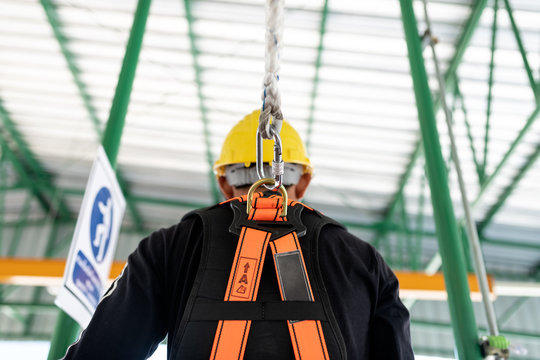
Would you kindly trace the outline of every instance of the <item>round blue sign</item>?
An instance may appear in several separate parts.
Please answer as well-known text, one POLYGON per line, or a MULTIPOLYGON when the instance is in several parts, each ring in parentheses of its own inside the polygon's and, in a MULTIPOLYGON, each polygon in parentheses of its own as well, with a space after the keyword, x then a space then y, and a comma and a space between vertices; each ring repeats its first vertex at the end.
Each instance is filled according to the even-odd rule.
POLYGON ((109 246, 112 229, 113 211, 113 200, 110 192, 107 187, 102 187, 97 194, 93 204, 90 225, 90 237, 91 245, 95 259, 99 263, 103 262, 109 246))

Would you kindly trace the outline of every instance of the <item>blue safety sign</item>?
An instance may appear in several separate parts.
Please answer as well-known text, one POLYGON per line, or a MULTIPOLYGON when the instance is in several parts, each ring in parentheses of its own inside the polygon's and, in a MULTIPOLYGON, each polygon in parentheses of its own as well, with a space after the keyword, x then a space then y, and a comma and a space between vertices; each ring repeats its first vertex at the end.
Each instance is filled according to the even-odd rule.
POLYGON ((109 276, 126 204, 114 172, 102 147, 100 147, 89 177, 75 229, 71 246, 64 273, 63 283, 55 302, 62 309, 80 324, 83 328, 87 326, 93 313, 110 281, 109 276))
POLYGON ((113 216, 113 200, 110 192, 107 187, 102 187, 98 192, 93 203, 90 224, 90 239, 93 253, 95 258, 98 263, 102 262, 108 249, 111 236, 113 216))
POLYGON ((73 281, 76 287, 81 291, 95 309, 99 301, 103 287, 98 275, 92 264, 84 254, 83 252, 79 250, 76 256, 75 264, 73 272, 73 281))

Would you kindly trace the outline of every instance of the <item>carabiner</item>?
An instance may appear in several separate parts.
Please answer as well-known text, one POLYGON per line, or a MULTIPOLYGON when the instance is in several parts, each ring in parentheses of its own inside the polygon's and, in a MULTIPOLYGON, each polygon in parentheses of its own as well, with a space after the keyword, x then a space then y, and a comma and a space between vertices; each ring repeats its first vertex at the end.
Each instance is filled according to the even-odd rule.
MULTIPOLYGON (((264 184, 267 189, 275 191, 279 189, 282 185, 282 181, 284 170, 284 163, 282 157, 282 145, 280 136, 270 127, 270 132, 274 139, 274 156, 272 164, 272 175, 275 183, 271 186, 264 184)), ((263 139, 258 129, 257 128, 256 138, 256 164, 257 174, 260 179, 266 178, 264 173, 263 162, 263 139)))

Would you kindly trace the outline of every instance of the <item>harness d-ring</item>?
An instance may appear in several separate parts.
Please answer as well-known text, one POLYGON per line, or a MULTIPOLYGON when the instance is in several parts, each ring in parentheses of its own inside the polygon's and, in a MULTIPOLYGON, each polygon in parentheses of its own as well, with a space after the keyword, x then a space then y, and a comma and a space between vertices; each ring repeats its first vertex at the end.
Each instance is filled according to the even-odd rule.
MULTIPOLYGON (((255 190, 259 187, 264 184, 275 184, 275 179, 269 178, 263 178, 254 183, 251 187, 248 192, 247 199, 247 214, 249 214, 251 210, 252 206, 252 200, 255 190)), ((283 217, 287 215, 287 211, 288 195, 286 190, 284 186, 280 184, 279 189, 280 193, 281 192, 283 199, 281 216, 283 217)))

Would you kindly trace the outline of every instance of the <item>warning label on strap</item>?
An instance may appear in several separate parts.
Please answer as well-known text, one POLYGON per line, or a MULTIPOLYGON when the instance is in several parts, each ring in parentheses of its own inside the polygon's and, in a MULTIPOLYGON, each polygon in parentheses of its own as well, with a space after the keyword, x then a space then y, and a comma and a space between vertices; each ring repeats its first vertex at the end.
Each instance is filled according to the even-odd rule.
POLYGON ((254 258, 240 257, 234 278, 231 296, 240 298, 245 299, 250 299, 252 295, 253 291, 253 286, 255 281, 255 277, 258 261, 258 260, 254 258))

